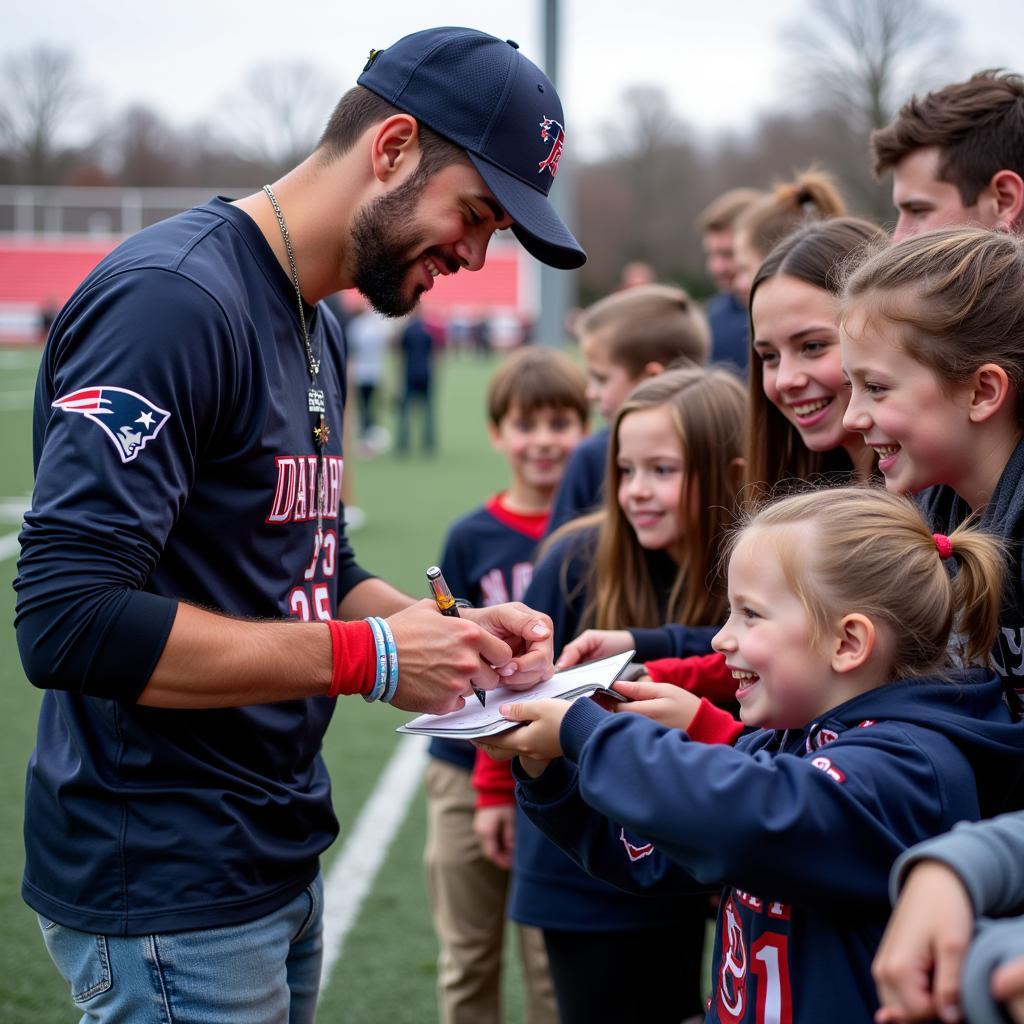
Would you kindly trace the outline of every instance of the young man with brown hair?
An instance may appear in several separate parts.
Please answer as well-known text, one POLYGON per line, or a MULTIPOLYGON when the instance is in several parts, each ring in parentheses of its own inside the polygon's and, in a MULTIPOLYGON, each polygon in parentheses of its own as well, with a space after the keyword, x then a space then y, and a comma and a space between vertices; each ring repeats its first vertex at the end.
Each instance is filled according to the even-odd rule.
POLYGON ((932 229, 965 224, 1020 232, 1024 219, 1024 79, 1020 75, 988 69, 974 75, 965 82, 955 83, 906 102, 890 125, 871 133, 873 171, 879 179, 886 171, 893 171, 893 203, 899 213, 893 241, 932 229))

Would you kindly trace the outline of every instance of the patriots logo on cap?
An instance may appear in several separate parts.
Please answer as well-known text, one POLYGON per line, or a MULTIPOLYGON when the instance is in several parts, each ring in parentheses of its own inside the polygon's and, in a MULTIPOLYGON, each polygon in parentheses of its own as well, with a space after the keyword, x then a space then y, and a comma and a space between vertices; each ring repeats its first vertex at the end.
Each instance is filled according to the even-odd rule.
POLYGON ((170 417, 170 412, 159 408, 142 395, 127 389, 108 386, 94 386, 77 390, 54 401, 51 407, 82 415, 100 427, 113 443, 123 463, 132 462, 151 439, 155 438, 170 417))
POLYGON ((539 163, 538 174, 548 169, 553 177, 556 175, 560 158, 563 151, 565 139, 564 127, 558 122, 545 116, 539 124, 541 141, 550 143, 550 151, 545 159, 539 163))

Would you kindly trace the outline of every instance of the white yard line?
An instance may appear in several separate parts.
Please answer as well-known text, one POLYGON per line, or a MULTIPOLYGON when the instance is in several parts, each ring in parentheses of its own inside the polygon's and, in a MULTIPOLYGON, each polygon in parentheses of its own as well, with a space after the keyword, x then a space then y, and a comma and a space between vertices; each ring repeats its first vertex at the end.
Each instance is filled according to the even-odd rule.
POLYGON ((3 561, 19 553, 19 545, 18 538, 20 530, 1 536, 0 537, 0 561, 3 561))
POLYGON ((323 962, 320 992, 325 991, 346 939, 354 924, 394 839, 406 816, 409 805, 416 793, 426 764, 428 741, 426 737, 403 735, 395 751, 354 823, 348 837, 324 880, 323 962))

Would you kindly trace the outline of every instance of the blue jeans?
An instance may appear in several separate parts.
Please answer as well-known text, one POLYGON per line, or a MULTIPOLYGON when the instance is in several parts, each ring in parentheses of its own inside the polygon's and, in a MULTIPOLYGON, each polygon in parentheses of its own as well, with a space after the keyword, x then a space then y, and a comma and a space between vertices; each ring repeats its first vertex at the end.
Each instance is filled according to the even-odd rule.
POLYGON ((322 960, 323 883, 319 875, 312 884, 284 907, 256 921, 225 927, 143 936, 110 936, 89 934, 66 928, 37 914, 49 954, 70 987, 73 1002, 83 1013, 80 1024, 113 1024, 117 1022, 164 1024, 313 1024, 322 960))

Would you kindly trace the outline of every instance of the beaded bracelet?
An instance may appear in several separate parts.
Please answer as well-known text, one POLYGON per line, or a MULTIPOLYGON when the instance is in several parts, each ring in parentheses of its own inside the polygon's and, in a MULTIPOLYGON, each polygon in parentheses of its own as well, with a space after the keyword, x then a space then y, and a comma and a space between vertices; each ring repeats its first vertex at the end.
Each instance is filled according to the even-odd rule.
POLYGON ((380 699, 385 702, 390 704, 396 693, 399 679, 398 653, 393 634, 389 624, 384 618, 377 617, 377 621, 383 631, 388 657, 389 676, 386 691, 380 699))
POLYGON ((388 662, 387 651, 383 632, 376 617, 371 616, 366 619, 370 626, 373 633, 376 649, 376 671, 374 684, 370 693, 362 695, 367 702, 373 702, 379 700, 386 690, 388 681, 388 662))

